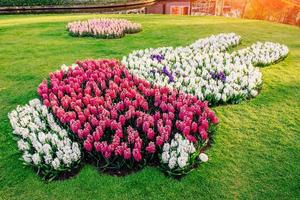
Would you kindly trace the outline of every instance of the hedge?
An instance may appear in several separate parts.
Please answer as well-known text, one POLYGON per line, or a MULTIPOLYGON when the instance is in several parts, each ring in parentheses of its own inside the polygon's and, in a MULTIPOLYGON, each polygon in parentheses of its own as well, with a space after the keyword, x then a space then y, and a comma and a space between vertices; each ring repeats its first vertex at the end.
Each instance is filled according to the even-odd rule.
POLYGON ((4 7, 23 6, 40 6, 59 5, 71 5, 90 4, 107 4, 122 3, 138 1, 139 0, 0 0, 0 7, 4 7))

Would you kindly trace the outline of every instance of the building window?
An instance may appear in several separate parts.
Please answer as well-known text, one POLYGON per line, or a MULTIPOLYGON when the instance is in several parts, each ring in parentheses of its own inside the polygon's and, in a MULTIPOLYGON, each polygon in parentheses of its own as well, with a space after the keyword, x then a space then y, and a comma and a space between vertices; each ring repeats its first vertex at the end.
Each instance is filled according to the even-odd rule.
POLYGON ((189 7, 187 6, 171 6, 170 9, 170 14, 179 15, 188 15, 189 13, 189 7))

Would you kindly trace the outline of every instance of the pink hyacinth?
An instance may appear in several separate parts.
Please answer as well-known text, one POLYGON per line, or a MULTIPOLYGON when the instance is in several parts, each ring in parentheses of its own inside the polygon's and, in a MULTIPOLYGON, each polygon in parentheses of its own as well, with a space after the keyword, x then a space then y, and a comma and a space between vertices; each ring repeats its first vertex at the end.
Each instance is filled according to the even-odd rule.
POLYGON ((108 159, 117 157, 126 160, 138 162, 149 156, 145 155, 157 153, 162 147, 165 142, 169 142, 174 136, 178 132, 188 139, 196 144, 200 141, 203 142, 209 138, 209 127, 219 122, 213 111, 209 109, 207 103, 202 102, 193 96, 164 87, 159 87, 135 76, 129 73, 129 71, 116 60, 89 60, 82 62, 77 62, 78 66, 67 71, 61 71, 50 74, 50 82, 43 81, 38 88, 38 92, 43 101, 44 105, 50 108, 57 119, 68 126, 74 135, 83 142, 84 149, 96 155, 100 154, 104 158, 108 159))
POLYGON ((154 142, 150 142, 146 148, 146 150, 147 152, 152 154, 155 153, 156 149, 154 142))
MULTIPOLYGON (((92 19, 85 21, 77 21, 69 23, 68 22, 67 29, 71 35, 76 36, 91 36, 103 38, 118 38, 122 37, 127 33, 136 33, 140 31, 141 31, 141 25, 137 23, 133 23, 129 21, 124 19, 103 18, 101 19, 92 19)), ((75 71, 74 75, 75 77, 78 73, 80 75, 80 70, 79 72, 75 71)), ((108 77, 111 77, 111 74, 107 74, 108 77)), ((118 80, 116 77, 116 82, 118 82, 118 80)), ((61 79, 60 75, 58 78, 61 79)))

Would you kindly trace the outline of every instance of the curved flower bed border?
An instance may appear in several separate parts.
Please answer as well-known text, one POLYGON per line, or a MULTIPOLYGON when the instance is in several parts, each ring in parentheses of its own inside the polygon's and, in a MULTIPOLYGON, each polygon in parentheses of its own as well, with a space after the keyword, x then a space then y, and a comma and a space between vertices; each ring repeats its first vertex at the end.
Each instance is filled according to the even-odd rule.
POLYGON ((129 21, 124 19, 102 18, 100 19, 92 19, 85 21, 77 21, 68 23, 67 28, 67 29, 72 36, 81 37, 89 36, 99 38, 109 39, 116 38, 120 38, 125 36, 125 34, 131 34, 140 32, 142 30, 141 25, 137 23, 133 23, 129 21))

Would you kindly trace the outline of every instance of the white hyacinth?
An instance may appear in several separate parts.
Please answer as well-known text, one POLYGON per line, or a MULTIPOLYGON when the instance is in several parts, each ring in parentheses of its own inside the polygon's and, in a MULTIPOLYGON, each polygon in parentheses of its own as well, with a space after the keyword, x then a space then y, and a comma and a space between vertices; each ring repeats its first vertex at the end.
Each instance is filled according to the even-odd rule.
POLYGON ((9 119, 13 129, 13 133, 18 137, 18 149, 24 153, 22 157, 25 163, 37 166, 42 169, 45 165, 54 170, 63 170, 70 169, 74 164, 79 162, 81 157, 81 152, 78 143, 71 141, 67 135, 67 131, 61 128, 55 121, 53 116, 43 104, 38 99, 34 99, 24 106, 19 106, 14 110, 8 114, 9 119))
POLYGON ((239 58, 245 62, 250 62, 254 64, 255 65, 265 66, 276 62, 286 57, 289 51, 288 47, 284 45, 277 43, 267 42, 261 43, 263 42, 258 42, 254 44, 247 48, 243 49, 233 52, 233 56, 239 58))
POLYGON ((163 152, 161 155, 162 161, 164 164, 168 164, 169 169, 173 169, 179 167, 179 168, 183 168, 187 166, 188 164, 189 159, 190 155, 196 151, 194 146, 193 143, 188 140, 183 138, 179 133, 175 134, 174 140, 173 138, 170 143, 164 143, 163 148, 163 152))
POLYGON ((208 160, 208 156, 204 153, 200 153, 199 155, 199 159, 203 162, 207 162, 208 160))
POLYGON ((67 72, 70 68, 74 70, 77 66, 78 68, 78 64, 73 64, 70 66, 69 66, 65 64, 64 64, 62 65, 61 66, 61 70, 64 70, 62 71, 67 72))
POLYGON ((143 50, 137 50, 122 59, 122 63, 128 68, 130 72, 139 77, 147 80, 153 84, 174 88, 197 96, 201 100, 206 100, 213 104, 224 103, 236 103, 244 99, 257 96, 260 87, 262 83, 262 75, 256 65, 268 65, 280 60, 287 56, 288 52, 288 48, 284 45, 268 42, 255 44, 250 47, 236 51, 230 54, 226 50, 239 44, 241 37, 233 33, 214 35, 203 39, 198 40, 189 46, 173 48, 174 47, 151 48, 143 50))

